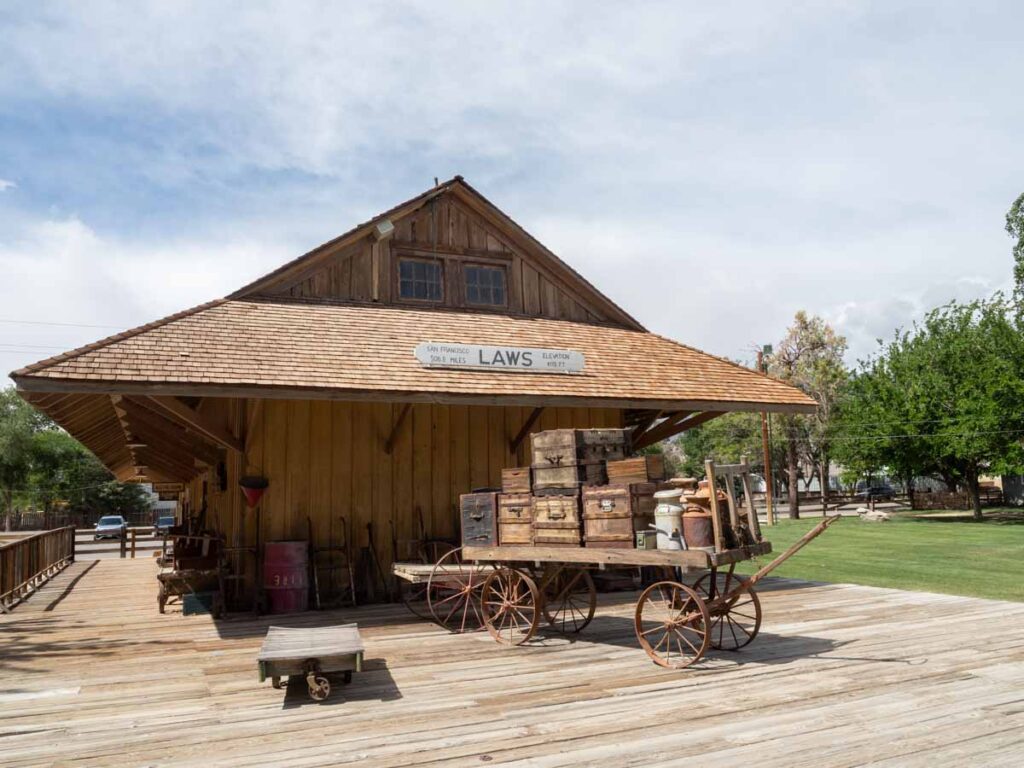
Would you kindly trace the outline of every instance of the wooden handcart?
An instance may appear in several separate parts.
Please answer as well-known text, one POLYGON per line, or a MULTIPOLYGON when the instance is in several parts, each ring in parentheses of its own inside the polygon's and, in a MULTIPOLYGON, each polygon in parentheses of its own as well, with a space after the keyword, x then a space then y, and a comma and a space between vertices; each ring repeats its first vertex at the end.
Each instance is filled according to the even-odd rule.
POLYGON ((552 627, 569 634, 579 633, 590 623, 596 608, 596 592, 589 570, 611 567, 656 566, 705 571, 691 587, 677 579, 664 579, 648 586, 637 600, 633 623, 639 644, 656 664, 678 670, 699 661, 709 649, 738 650, 754 640, 760 628, 762 612, 754 586, 767 574, 806 545, 840 517, 827 517, 779 556, 752 575, 744 578, 734 573, 736 564, 771 552, 771 543, 764 542, 724 551, 687 550, 683 551, 528 547, 466 547, 461 551, 464 562, 489 571, 480 582, 478 602, 482 622, 497 643, 521 646, 536 634, 542 616, 552 627))
POLYGON ((289 628, 270 626, 257 658, 260 683, 270 678, 275 689, 283 687, 281 678, 302 675, 307 683, 309 695, 315 701, 326 701, 331 691, 330 674, 341 673, 345 684, 351 683, 352 673, 362 671, 364 647, 357 627, 355 623, 337 626, 289 628))

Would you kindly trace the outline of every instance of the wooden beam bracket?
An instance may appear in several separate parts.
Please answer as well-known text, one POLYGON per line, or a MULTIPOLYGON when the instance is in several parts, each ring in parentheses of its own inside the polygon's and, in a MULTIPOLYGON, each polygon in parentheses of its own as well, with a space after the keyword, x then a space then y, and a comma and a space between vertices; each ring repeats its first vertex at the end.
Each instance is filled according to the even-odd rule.
POLYGON ((411 403, 406 403, 402 408, 385 443, 384 449, 386 454, 390 455, 393 451, 400 429, 407 417, 411 409, 411 403))
POLYGON ((535 407, 519 431, 509 444, 510 453, 515 454, 525 438, 529 433, 531 429, 544 411, 544 407, 535 407))
POLYGON ((146 398, 185 424, 187 428, 203 435, 225 448, 244 454, 244 447, 241 441, 227 430, 216 424, 175 397, 165 396, 150 396, 146 398))

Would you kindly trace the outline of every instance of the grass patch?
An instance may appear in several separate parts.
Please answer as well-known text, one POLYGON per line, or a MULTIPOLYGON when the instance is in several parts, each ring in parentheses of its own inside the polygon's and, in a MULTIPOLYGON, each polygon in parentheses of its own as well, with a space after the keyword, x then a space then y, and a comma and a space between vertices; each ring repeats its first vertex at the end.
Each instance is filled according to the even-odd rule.
MULTIPOLYGON (((867 523, 851 516, 837 522, 803 550, 774 571, 773 575, 827 582, 847 583, 1018 601, 1024 602, 1024 512, 1011 509, 987 510, 985 523, 973 522, 969 512, 898 512, 890 522, 867 523)), ((762 528, 765 537, 772 542, 775 554, 781 552, 819 521, 821 517, 813 516, 805 520, 784 520, 775 526, 762 528)))

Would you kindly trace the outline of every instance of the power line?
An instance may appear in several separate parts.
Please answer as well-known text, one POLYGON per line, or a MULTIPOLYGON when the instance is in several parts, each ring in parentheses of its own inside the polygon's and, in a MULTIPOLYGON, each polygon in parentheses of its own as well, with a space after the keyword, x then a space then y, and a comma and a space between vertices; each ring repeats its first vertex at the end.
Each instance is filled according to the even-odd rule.
POLYGON ((41 325, 46 326, 72 327, 85 328, 110 329, 123 329, 123 326, 77 323, 50 321, 22 320, 23 319, 4 319, 0 318, 0 323, 13 324, 41 325))

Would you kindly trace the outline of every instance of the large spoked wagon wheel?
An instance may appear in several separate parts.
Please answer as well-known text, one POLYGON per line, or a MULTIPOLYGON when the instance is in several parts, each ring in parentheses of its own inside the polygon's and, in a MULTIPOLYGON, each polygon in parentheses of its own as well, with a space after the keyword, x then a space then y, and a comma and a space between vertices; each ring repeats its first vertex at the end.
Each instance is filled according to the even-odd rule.
POLYGON ((432 570, 426 586, 426 599, 432 619, 450 632, 459 633, 477 631, 484 625, 483 616, 480 607, 480 595, 488 570, 485 566, 462 562, 461 548, 455 548, 441 557, 432 570))
MULTIPOLYGON (((403 579, 398 579, 398 588, 401 599, 406 608, 417 617, 428 620, 433 620, 428 599, 428 582, 414 583, 408 582, 403 579)), ((444 540, 427 540, 420 542, 419 551, 420 561, 425 564, 435 564, 446 554, 456 548, 456 545, 444 540)))
POLYGON ((635 616, 635 630, 640 645, 657 665, 673 669, 682 669, 698 661, 704 654, 709 644, 707 629, 710 619, 707 607, 703 599, 691 588, 674 581, 662 581, 649 586, 641 595, 637 604, 635 616))
POLYGON ((597 602, 595 585, 588 570, 581 568, 559 568, 553 572, 546 573, 542 579, 544 600, 543 605, 544 617, 553 628, 565 634, 575 634, 581 632, 593 619, 597 602))
POLYGON ((714 649, 732 651, 737 650, 749 644, 758 634, 762 618, 762 611, 759 598, 752 588, 736 594, 731 594, 740 584, 740 580, 731 574, 708 572, 697 581, 694 588, 708 604, 711 618, 708 632, 711 645, 714 649))
POLYGON ((506 645, 519 645, 528 641, 535 634, 539 621, 540 605, 543 599, 533 579, 524 572, 514 568, 497 566, 484 582, 481 600, 485 626, 496 641, 506 645))

